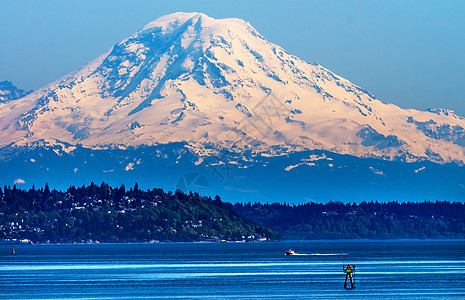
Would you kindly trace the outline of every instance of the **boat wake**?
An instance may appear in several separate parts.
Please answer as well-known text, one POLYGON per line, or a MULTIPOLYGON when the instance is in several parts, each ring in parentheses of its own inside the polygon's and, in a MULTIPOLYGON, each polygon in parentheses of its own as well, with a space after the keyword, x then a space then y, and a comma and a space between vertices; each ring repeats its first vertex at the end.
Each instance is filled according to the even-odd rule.
POLYGON ((346 255, 346 253, 295 253, 292 255, 297 256, 333 256, 346 255))

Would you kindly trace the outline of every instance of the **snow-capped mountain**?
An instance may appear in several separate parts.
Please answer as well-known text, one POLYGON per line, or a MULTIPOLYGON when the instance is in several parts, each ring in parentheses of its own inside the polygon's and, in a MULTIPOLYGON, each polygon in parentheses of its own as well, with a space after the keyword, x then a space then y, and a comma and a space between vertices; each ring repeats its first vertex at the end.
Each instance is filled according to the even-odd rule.
POLYGON ((16 100, 21 98, 32 92, 33 91, 26 91, 18 88, 9 81, 3 81, 1 82, 0 83, 0 103, 8 102, 8 101, 12 100, 16 100))
POLYGON ((27 96, 19 101, 0 103, 0 147, 11 145, 30 145, 38 142, 48 145, 62 144, 71 149, 77 144, 93 149, 162 144, 185 142, 187 147, 202 158, 223 149, 231 149, 239 153, 246 150, 271 156, 300 151, 321 150, 361 157, 376 157, 390 160, 448 162, 465 163, 465 119, 451 111, 436 109, 425 111, 402 109, 394 105, 381 102, 368 92, 317 64, 305 62, 264 38, 248 23, 239 19, 214 19, 200 13, 174 13, 160 18, 150 23, 83 68, 27 96))

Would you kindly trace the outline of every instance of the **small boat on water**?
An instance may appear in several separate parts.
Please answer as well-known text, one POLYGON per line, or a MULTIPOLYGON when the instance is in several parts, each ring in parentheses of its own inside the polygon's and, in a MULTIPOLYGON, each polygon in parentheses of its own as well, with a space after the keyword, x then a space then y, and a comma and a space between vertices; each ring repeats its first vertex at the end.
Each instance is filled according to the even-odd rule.
POLYGON ((295 254, 294 250, 290 249, 291 250, 287 250, 285 253, 285 255, 294 255, 295 254))

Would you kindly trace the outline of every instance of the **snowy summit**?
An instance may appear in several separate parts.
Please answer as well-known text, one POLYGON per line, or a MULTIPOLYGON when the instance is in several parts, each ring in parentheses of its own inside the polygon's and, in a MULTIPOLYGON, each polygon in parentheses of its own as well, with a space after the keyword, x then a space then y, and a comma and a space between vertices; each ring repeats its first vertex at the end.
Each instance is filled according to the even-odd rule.
POLYGON ((160 18, 150 23, 83 68, 19 100, 0 103, 0 147, 11 145, 31 145, 37 142, 48 144, 63 143, 93 148, 166 144, 172 142, 186 142, 192 151, 200 155, 227 147, 238 152, 248 149, 267 155, 277 155, 288 152, 318 149, 361 157, 377 157, 385 159, 410 161, 427 160, 442 163, 454 161, 461 163, 465 162, 465 120, 451 111, 437 109, 426 111, 400 108, 394 105, 381 102, 368 92, 317 64, 305 62, 264 38, 249 23, 239 19, 214 19, 202 13, 175 13, 160 18))

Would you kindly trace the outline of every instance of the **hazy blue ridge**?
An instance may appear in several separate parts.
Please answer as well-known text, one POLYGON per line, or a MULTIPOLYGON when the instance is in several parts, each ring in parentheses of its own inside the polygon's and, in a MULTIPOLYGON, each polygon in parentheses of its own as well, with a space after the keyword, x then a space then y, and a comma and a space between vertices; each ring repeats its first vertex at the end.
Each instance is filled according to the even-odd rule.
MULTIPOLYGON (((465 198, 465 189, 463 181, 465 177, 465 167, 454 163, 440 164, 427 161, 412 162, 398 161, 387 161, 380 158, 360 158, 349 155, 342 155, 320 150, 297 152, 271 157, 249 151, 238 153, 233 151, 211 148, 219 153, 201 158, 189 149, 186 143, 174 143, 151 146, 129 147, 120 150, 117 146, 105 149, 94 150, 78 146, 71 151, 62 148, 67 146, 44 146, 39 143, 23 147, 11 146, 0 149, 0 185, 11 185, 15 183, 20 187, 29 188, 33 185, 42 186, 48 183, 51 188, 65 190, 71 185, 87 185, 91 182, 106 182, 113 186, 132 185, 136 182, 144 189, 156 186, 168 190, 176 190, 178 181, 187 174, 200 174, 205 180, 201 195, 221 195, 223 200, 228 202, 297 203, 338 201, 347 202, 378 201, 382 202, 395 201, 402 202, 431 200, 442 200, 463 202, 465 198), (318 159, 309 160, 310 156, 318 159)), ((181 190, 188 192, 194 187, 181 190)))

